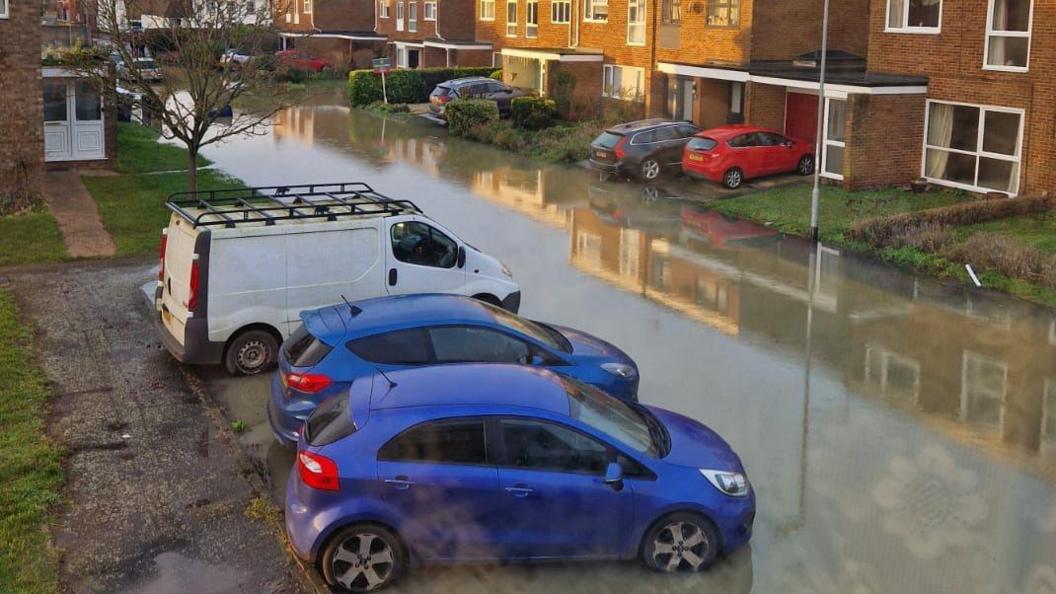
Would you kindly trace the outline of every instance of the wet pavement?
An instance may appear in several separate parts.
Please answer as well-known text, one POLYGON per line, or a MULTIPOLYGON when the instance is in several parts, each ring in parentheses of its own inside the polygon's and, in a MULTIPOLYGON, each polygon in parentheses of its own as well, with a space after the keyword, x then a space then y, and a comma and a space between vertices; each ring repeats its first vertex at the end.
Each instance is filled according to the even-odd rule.
MULTIPOLYGON (((408 591, 615 591, 704 591, 782 593, 1053 592, 1056 588, 1056 312, 999 295, 946 286, 826 248, 813 252, 808 244, 761 227, 730 220, 690 202, 625 183, 600 182, 589 171, 528 161, 488 147, 452 139, 426 123, 352 112, 335 101, 281 112, 271 134, 228 142, 205 152, 218 166, 254 185, 365 180, 385 194, 414 201, 465 240, 506 262, 523 288, 523 315, 583 329, 616 343, 638 361, 642 373, 641 400, 695 417, 719 431, 741 455, 759 496, 759 514, 751 547, 718 564, 708 575, 672 580, 641 571, 633 564, 437 569, 417 573, 401 586, 408 591)), ((202 370, 210 388, 249 429, 239 439, 255 451, 279 499, 292 456, 272 443, 264 421, 266 381, 228 379, 215 370, 202 370)))
POLYGON ((48 431, 64 449, 65 496, 51 521, 52 541, 59 552, 62 583, 72 592, 201 593, 270 592, 302 592, 302 573, 290 560, 273 526, 248 518, 245 511, 257 493, 244 477, 257 475, 243 471, 233 455, 232 447, 186 382, 178 364, 160 346, 137 288, 151 273, 152 264, 94 262, 0 273, 0 283, 10 287, 35 335, 41 364, 53 393, 48 431))

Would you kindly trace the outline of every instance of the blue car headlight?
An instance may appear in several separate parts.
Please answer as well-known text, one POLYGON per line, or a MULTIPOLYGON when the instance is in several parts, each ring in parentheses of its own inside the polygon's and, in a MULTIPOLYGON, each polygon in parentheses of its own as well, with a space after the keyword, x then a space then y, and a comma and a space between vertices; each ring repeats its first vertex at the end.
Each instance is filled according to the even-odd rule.
POLYGON ((634 379, 637 375, 637 371, 633 366, 622 363, 606 363, 601 365, 602 369, 622 379, 629 380, 634 379))
POLYGON ((743 497, 747 495, 749 490, 749 484, 746 476, 742 473, 704 469, 699 469, 699 471, 708 481, 720 491, 728 496, 737 497, 743 497))

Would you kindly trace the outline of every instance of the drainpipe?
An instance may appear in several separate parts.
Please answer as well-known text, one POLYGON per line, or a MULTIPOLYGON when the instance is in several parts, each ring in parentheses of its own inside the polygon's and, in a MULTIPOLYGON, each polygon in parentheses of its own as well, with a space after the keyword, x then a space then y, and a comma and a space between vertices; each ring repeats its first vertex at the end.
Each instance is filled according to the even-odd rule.
MULTIPOLYGON (((440 33, 439 28, 439 21, 440 23, 439 14, 439 0, 437 2, 436 15, 436 19, 434 22, 434 31, 437 37, 442 41, 446 41, 446 38, 440 33)), ((448 56, 448 66, 450 65, 449 54, 448 56)), ((474 7, 474 12, 476 9, 476 4, 474 7)), ((474 19, 476 19, 476 15, 474 13, 474 19)), ((423 13, 424 11, 424 5, 423 7, 423 13)))

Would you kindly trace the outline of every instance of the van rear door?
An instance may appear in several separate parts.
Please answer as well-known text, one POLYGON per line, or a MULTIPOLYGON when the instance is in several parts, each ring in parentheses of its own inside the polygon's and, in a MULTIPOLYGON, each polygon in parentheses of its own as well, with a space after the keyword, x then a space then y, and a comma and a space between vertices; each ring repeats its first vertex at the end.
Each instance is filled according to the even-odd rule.
POLYGON ((385 241, 387 270, 385 282, 388 294, 393 295, 436 292, 461 294, 465 292, 466 274, 464 263, 459 261, 459 254, 462 244, 455 236, 425 217, 385 218, 387 230, 385 241))
POLYGON ((195 247, 199 232, 194 226, 174 214, 167 229, 162 269, 161 315, 163 324, 181 345, 185 344, 185 328, 189 312, 189 303, 191 296, 191 279, 193 264, 195 257, 195 247))

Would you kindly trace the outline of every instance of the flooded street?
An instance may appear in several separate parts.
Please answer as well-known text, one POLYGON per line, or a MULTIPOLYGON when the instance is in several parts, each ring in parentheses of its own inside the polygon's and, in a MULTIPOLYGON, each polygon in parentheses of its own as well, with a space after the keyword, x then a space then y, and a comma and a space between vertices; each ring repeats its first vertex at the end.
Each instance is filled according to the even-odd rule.
MULTIPOLYGON (((363 180, 385 195, 410 200, 468 242, 506 262, 523 289, 522 315, 582 329, 617 344, 638 362, 642 373, 640 400, 697 418, 721 433, 741 456, 759 497, 759 514, 751 547, 718 564, 708 575, 674 579, 650 574, 632 564, 438 569, 416 572, 396 588, 408 591, 619 591, 806 593, 1056 593, 1056 312, 992 294, 947 287, 825 248, 812 257, 809 245, 766 228, 728 220, 693 203, 650 193, 631 183, 600 182, 588 171, 526 160, 491 148, 452 139, 428 123, 351 112, 335 98, 332 105, 302 106, 279 113, 269 134, 234 140, 204 151, 220 168, 255 186, 363 180)), ((258 446, 280 490, 293 456, 272 443, 265 419, 266 382, 226 379, 215 370, 202 370, 233 414, 250 426, 242 441, 258 446)))

